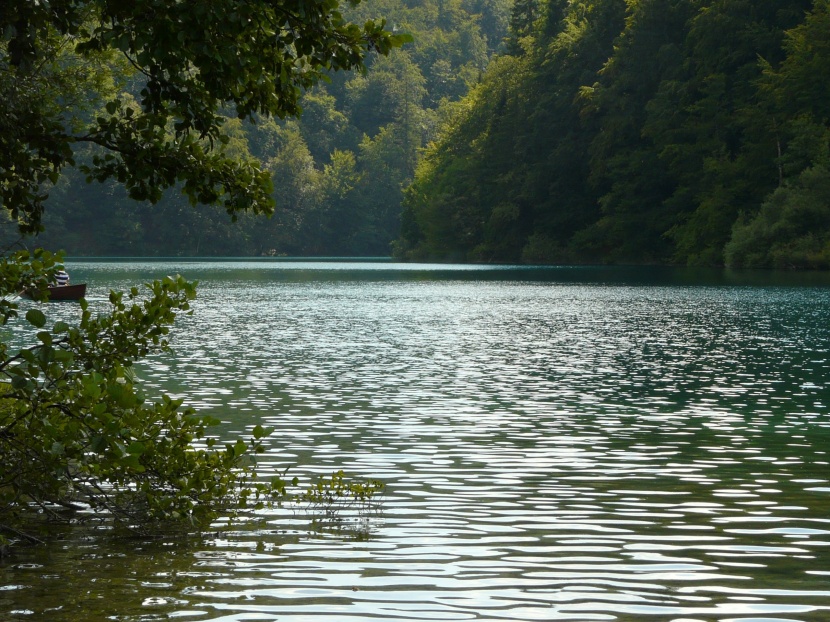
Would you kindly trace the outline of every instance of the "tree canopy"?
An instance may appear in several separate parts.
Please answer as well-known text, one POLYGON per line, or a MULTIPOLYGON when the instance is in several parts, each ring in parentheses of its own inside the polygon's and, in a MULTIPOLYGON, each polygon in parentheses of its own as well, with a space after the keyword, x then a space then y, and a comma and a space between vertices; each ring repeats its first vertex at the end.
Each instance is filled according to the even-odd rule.
POLYGON ((102 182, 112 179, 125 186, 132 199, 158 201, 163 190, 177 184, 192 203, 222 202, 228 212, 271 213, 271 177, 249 160, 234 159, 217 147, 228 140, 222 131, 225 110, 244 120, 258 115, 283 117, 297 114, 302 93, 331 71, 361 67, 366 51, 385 53, 404 39, 383 31, 384 21, 367 20, 361 28, 344 20, 335 1, 262 1, 225 0, 203 3, 139 0, 127 3, 104 0, 54 0, 42 3, 12 0, 0 7, 0 97, 4 103, 0 111, 0 201, 26 232, 39 231, 48 186, 56 183, 63 168, 75 163, 75 150, 85 143, 99 148, 85 165, 86 176, 102 182), (124 71, 101 84, 101 67, 108 61, 122 63, 124 71), (118 79, 133 82, 132 90, 113 82, 118 79))

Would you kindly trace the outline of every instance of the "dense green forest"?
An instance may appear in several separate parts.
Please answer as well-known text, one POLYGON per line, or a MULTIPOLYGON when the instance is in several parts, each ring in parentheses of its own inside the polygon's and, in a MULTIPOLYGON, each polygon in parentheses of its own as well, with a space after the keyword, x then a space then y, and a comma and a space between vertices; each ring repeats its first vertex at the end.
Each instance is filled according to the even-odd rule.
MULTIPOLYGON (((386 256, 399 231, 403 189, 410 183, 421 151, 435 136, 447 113, 449 103, 458 100, 475 84, 507 34, 510 14, 509 0, 377 0, 355 6, 343 5, 344 17, 356 23, 383 16, 390 30, 411 35, 412 41, 389 56, 374 54, 366 58, 366 72, 332 73, 328 83, 321 83, 303 95, 301 119, 260 118, 253 124, 229 117, 222 128, 232 138, 222 149, 231 156, 260 159, 272 175, 277 208, 272 218, 242 213, 232 227, 222 206, 192 206, 185 196, 169 190, 157 204, 135 203, 117 181, 87 184, 83 173, 70 169, 50 192, 44 216, 45 229, 36 243, 54 249, 64 249, 69 256, 118 255, 164 256, 169 255, 254 256, 264 255, 386 256)), ((124 80, 125 100, 138 90, 128 75, 124 80)), ((79 165, 95 154, 92 147, 77 157, 79 165)))
POLYGON ((830 268, 830 3, 826 0, 546 0, 518 0, 511 19, 512 45, 490 64, 480 83, 453 110, 417 168, 414 183, 407 189, 398 256, 412 259, 500 262, 664 262, 745 267, 830 268))
MULTIPOLYGON (((555 263, 672 263, 753 267, 828 268, 830 264, 830 13, 828 0, 380 0, 349 9, 351 21, 383 16, 392 31, 411 33, 413 41, 389 56, 369 56, 365 73, 337 74, 303 95, 301 119, 263 118, 252 124, 229 116, 223 129, 232 139, 222 148, 229 156, 262 161, 272 176, 277 210, 271 219, 242 213, 233 227, 222 207, 193 207, 184 195, 169 190, 157 204, 137 204, 117 182, 87 184, 82 173, 71 169, 51 191, 38 244, 72 255, 361 256, 395 255, 408 260, 555 263)), ((120 77, 126 98, 137 88, 126 73, 120 77)), ((91 148, 78 153, 79 164, 95 155, 91 148)), ((115 84, 124 67, 113 67, 115 84)))

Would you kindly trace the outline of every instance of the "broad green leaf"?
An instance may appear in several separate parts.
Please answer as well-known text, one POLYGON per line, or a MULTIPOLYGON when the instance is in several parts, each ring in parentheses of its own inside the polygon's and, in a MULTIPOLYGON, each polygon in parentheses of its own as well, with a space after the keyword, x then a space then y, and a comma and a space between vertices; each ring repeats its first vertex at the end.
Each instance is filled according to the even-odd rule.
POLYGON ((145 444, 139 441, 134 441, 128 446, 127 451, 128 454, 136 455, 140 455, 146 452, 146 448, 145 444))
POLYGON ((46 323, 46 318, 43 312, 39 309, 34 308, 27 311, 25 318, 28 322, 37 328, 42 328, 46 323))
POLYGON ((256 425, 252 431, 253 437, 256 439, 260 439, 269 435, 273 432, 273 428, 266 428, 260 425, 256 425))

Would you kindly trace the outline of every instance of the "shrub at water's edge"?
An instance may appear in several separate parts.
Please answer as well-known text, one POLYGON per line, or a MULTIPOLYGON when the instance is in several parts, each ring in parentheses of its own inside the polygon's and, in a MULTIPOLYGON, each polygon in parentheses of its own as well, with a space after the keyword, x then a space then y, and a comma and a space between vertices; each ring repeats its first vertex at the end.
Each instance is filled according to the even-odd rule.
MULTIPOLYGON (((177 315, 189 312, 196 286, 177 276, 149 284, 144 292, 134 287, 127 295, 111 292, 109 313, 93 315, 85 301, 81 300, 81 319, 76 327, 60 321, 49 326, 46 312, 34 305, 20 319, 16 303, 6 302, 4 321, 25 322, 29 327, 34 344, 15 351, 3 342, 0 371, 7 381, 0 416, 0 513, 6 522, 24 524, 32 511, 55 519, 68 511, 90 509, 103 512, 117 523, 130 528, 146 529, 150 526, 185 522, 196 528, 224 508, 247 500, 249 496, 273 498, 285 494, 285 483, 276 480, 267 485, 250 482, 251 471, 241 463, 245 453, 257 450, 262 429, 256 429, 250 442, 239 440, 217 450, 214 440, 205 436, 211 422, 166 396, 156 403, 146 401, 131 372, 134 362, 152 352, 168 350, 169 328, 177 315)), ((43 278, 57 266, 52 257, 42 254, 29 258, 23 252, 0 263, 2 292, 19 288, 19 266, 28 265, 37 279, 38 268, 47 268, 43 278)))
MULTIPOLYGON (((247 120, 298 115, 301 94, 335 71, 362 68, 368 53, 385 55, 409 38, 384 31, 384 20, 366 19, 361 27, 345 20, 334 0, 274 3, 261 0, 231 0, 195 5, 152 0, 115 5, 103 0, 55 3, 8 0, 0 13, 0 204, 8 229, 26 235, 41 232, 50 222, 45 200, 83 155, 86 180, 120 185, 136 201, 158 202, 166 189, 179 189, 189 204, 220 204, 230 216, 271 214, 273 206, 271 175, 262 164, 233 150, 232 129, 220 111, 247 120)), ((108 313, 94 315, 83 299, 78 325, 49 321, 48 311, 35 304, 21 317, 16 295, 25 290, 42 302, 60 266, 60 257, 40 249, 0 254, 0 324, 21 323, 31 334, 30 344, 18 349, 0 339, 0 373, 8 383, 0 412, 0 526, 5 534, 18 534, 32 516, 58 518, 90 510, 130 529, 153 530, 169 524, 198 529, 221 511, 285 497, 285 481, 259 482, 246 456, 257 452, 268 431, 257 425, 252 438, 220 443, 206 434, 211 421, 167 397, 149 403, 134 380, 133 363, 150 353, 167 350, 170 326, 178 315, 189 312, 196 285, 172 276, 126 293, 110 292, 108 313)))
MULTIPOLYGON (((190 313, 190 303, 195 296, 195 285, 178 276, 163 279, 124 294, 111 292, 108 313, 93 314, 86 301, 81 301, 81 319, 76 327, 59 320, 50 326, 42 305, 32 305, 21 318, 17 303, 4 298, 3 321, 26 323, 33 344, 16 351, 0 344, 0 372, 7 382, 0 383, 0 532, 20 536, 32 520, 77 518, 81 514, 106 518, 112 525, 142 532, 172 528, 194 530, 205 528, 216 515, 289 499, 288 483, 278 476, 265 483, 256 478, 254 457, 271 431, 257 424, 248 438, 221 442, 208 435, 209 426, 219 422, 200 415, 165 395, 159 402, 146 401, 132 371, 134 362, 151 353, 169 351, 169 328, 178 315, 190 313)), ((383 487, 379 482, 351 482, 340 472, 296 496, 296 500, 336 510, 339 501, 366 502, 383 487)), ((25 252, 0 262, 0 290, 8 292, 23 286, 41 286, 60 265, 52 255, 42 252, 29 257, 25 252)))

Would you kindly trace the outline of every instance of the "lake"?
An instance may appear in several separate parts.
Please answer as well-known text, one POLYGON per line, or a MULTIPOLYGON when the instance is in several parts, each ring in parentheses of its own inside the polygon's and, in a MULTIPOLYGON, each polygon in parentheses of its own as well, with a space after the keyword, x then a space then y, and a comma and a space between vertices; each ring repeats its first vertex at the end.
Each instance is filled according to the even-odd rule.
MULTIPOLYGON (((342 468, 354 476, 379 478, 387 484, 380 508, 319 525, 305 510, 287 507, 264 511, 209 538, 167 541, 113 539, 82 527, 60 529, 61 541, 20 549, 0 564, 0 620, 235 621, 510 621, 801 622, 830 620, 830 276, 818 274, 737 273, 680 269, 572 267, 531 268, 334 262, 137 260, 117 262, 68 262, 73 282, 87 281, 91 306, 106 309, 107 292, 177 272, 200 282, 194 316, 181 318, 173 332, 174 354, 148 359, 139 369, 147 394, 169 393, 223 420, 219 433, 230 437, 261 424, 275 428, 257 468, 264 474, 285 470, 303 479, 342 468)), ((77 305, 50 304, 50 320, 78 315, 77 305)), ((11 326, 6 338, 24 338, 11 326)))

